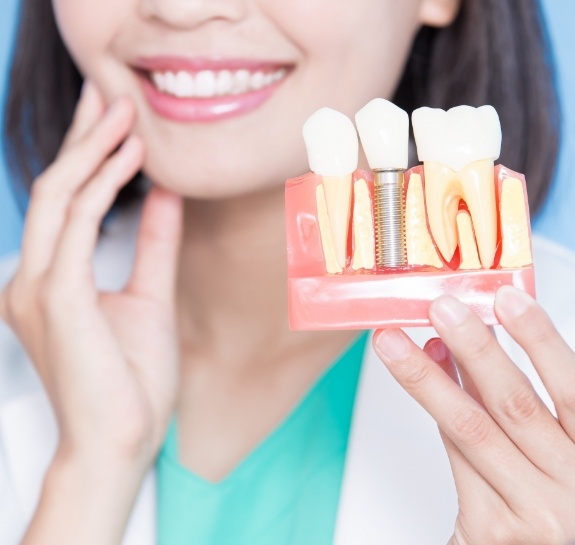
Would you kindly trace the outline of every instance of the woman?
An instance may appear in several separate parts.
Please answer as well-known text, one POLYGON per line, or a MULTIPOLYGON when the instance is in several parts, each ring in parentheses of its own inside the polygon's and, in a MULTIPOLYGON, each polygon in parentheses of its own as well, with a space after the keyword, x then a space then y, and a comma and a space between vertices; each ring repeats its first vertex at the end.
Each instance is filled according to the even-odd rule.
MULTIPOLYGON (((349 426, 364 343, 354 332, 289 333, 286 320, 283 218, 283 180, 308 169, 299 130, 307 115, 326 104, 351 115, 374 96, 392 97, 403 107, 493 103, 502 117, 505 146, 501 162, 527 173, 534 207, 542 201, 556 152, 551 87, 534 3, 434 0, 335 2, 128 0, 91 4, 76 0, 29 0, 24 8, 11 85, 7 131, 16 169, 29 178, 51 163, 34 181, 21 256, 0 298, 0 311, 29 355, 49 397, 49 405, 5 332, 2 360, 12 367, 2 403, 4 503, 14 511, 1 510, 7 543, 96 543, 140 543, 152 543, 155 488, 158 500, 157 540, 161 543, 414 543, 451 541, 452 545, 496 543, 562 543, 574 538, 575 423, 567 385, 572 381, 574 356, 537 304, 514 290, 500 290, 496 307, 504 327, 530 355, 557 407, 561 425, 550 414, 501 347, 513 346, 504 334, 500 345, 471 312, 452 298, 440 298, 430 313, 440 337, 427 344, 425 354, 400 331, 377 332, 374 349, 397 380, 439 424, 456 483, 459 515, 447 464, 426 418, 398 392, 367 350, 348 449, 349 426), (129 273, 134 209, 124 209, 100 231, 100 224, 122 187, 141 170, 153 184, 142 209, 133 267, 129 273), (457 359, 464 389, 459 388, 446 344, 457 359), (64 138, 82 78, 86 79, 74 118, 64 138), (154 481, 145 479, 162 444, 154 481), (53 412, 59 433, 48 430, 53 412)), ((558 279, 574 262, 543 245, 538 261, 558 279)))

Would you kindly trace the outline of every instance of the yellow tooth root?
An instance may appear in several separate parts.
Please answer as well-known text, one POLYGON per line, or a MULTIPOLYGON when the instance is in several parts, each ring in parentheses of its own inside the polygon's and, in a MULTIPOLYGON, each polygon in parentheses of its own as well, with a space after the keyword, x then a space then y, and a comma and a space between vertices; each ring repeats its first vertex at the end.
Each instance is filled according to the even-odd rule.
POLYGON ((327 208, 328 216, 331 228, 336 257, 342 270, 347 264, 348 231, 350 222, 351 208, 352 174, 344 176, 324 176, 322 180, 327 208))
POLYGON ((363 269, 373 269, 375 265, 375 245, 374 222, 371 201, 367 184, 363 178, 354 183, 353 233, 354 247, 352 265, 353 270, 363 269))
POLYGON ((532 256, 530 244, 529 225, 526 210, 525 195, 521 181, 515 178, 507 178, 502 183, 500 206, 500 213, 502 244, 502 252, 500 262, 500 268, 514 268, 526 266, 532 264, 532 256))
POLYGON ((439 250, 447 262, 451 261, 458 243, 457 226, 457 217, 460 199, 465 201, 472 219, 481 265, 487 269, 492 266, 497 248, 497 219, 494 178, 494 165, 492 160, 481 160, 469 164, 457 172, 443 164, 429 161, 424 164, 425 180, 425 194, 430 230, 439 250))
POLYGON ((441 268, 443 264, 432 241, 427 225, 423 188, 420 174, 413 173, 410 177, 407 191, 405 223, 407 257, 408 265, 429 266, 441 268))
POLYGON ((318 185, 316 188, 316 199, 321 240, 327 272, 331 274, 341 273, 343 269, 338 262, 329 219, 325 195, 324 189, 322 185, 318 185))
POLYGON ((480 262, 472 225, 471 218, 468 212, 464 210, 458 212, 457 217, 457 223, 459 244, 461 259, 459 269, 464 270, 470 270, 481 269, 481 264, 480 262))

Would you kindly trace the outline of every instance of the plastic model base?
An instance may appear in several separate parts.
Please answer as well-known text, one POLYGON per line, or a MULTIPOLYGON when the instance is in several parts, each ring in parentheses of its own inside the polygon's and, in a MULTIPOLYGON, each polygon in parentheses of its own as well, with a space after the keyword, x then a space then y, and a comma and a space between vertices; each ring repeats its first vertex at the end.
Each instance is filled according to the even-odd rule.
MULTIPOLYGON (((487 325, 498 324, 494 309, 495 293, 501 286, 511 285, 535 296, 534 267, 500 268, 496 263, 491 269, 454 270, 454 264, 445 264, 442 269, 414 267, 399 271, 353 270, 347 268, 343 274, 326 274, 315 202, 315 189, 321 178, 313 173, 287 181, 286 187, 286 220, 287 224, 289 321, 291 330, 366 329, 396 327, 430 326, 428 315, 430 304, 439 296, 448 294, 456 297, 471 308, 487 325)), ((519 177, 524 181, 523 176, 500 166, 495 171, 495 183, 499 186, 504 177, 519 177)), ((353 178, 371 179, 370 173, 358 171, 353 178)), ((421 167, 410 171, 421 173, 421 167)))

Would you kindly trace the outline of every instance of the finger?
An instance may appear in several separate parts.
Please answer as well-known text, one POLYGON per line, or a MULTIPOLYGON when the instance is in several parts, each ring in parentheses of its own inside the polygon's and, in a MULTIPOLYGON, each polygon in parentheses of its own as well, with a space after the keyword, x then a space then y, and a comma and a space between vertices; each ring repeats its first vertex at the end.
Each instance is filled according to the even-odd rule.
POLYGON ((565 471, 564 459, 575 458, 575 446, 538 396, 527 378, 508 357, 487 327, 470 309, 452 297, 439 297, 431 306, 429 315, 433 325, 452 352, 460 367, 465 369, 476 387, 487 410, 503 430, 525 455, 542 471, 548 475, 556 477, 565 471))
MULTIPOLYGON (((471 509, 477 514, 477 509, 485 510, 485 514, 496 505, 503 507, 505 503, 501 497, 473 467, 449 437, 439 427, 439 432, 446 450, 454 478, 460 508, 464 510, 471 509)), ((440 338, 432 338, 426 344, 422 350, 457 384, 460 382, 454 361, 449 350, 440 338)))
POLYGON ((182 198, 178 195, 154 185, 148 195, 143 208, 138 238, 135 265, 126 290, 131 293, 152 298, 162 302, 170 303, 174 300, 180 240, 181 236, 183 208, 182 198))
POLYGON ((70 207, 62 234, 55 251, 53 265, 50 271, 51 287, 61 287, 68 293, 76 288, 85 288, 85 282, 92 279, 92 257, 99 234, 101 222, 113 203, 121 187, 127 183, 140 170, 143 159, 143 145, 139 137, 131 136, 111 158, 107 161, 84 189, 76 197, 70 207))
POLYGON ((454 479, 460 510, 466 512, 473 512, 476 517, 480 520, 487 520, 491 517, 487 515, 495 512, 499 509, 507 508, 507 505, 503 499, 483 477, 479 474, 453 442, 441 429, 439 429, 440 435, 445 447, 454 479), (486 516, 481 516, 483 512, 486 516))
POLYGON ((78 105, 76 109, 72 123, 65 137, 61 148, 57 156, 61 156, 64 151, 83 137, 105 113, 106 106, 103 98, 96 86, 89 80, 85 80, 82 89, 78 105))
POLYGON ((437 365, 428 357, 400 330, 379 330, 374 337, 374 349, 401 386, 428 412, 476 470, 508 503, 520 505, 527 490, 536 490, 541 486, 543 477, 505 434, 486 411, 464 391, 437 365))
POLYGON ((32 196, 26 219, 22 245, 21 272, 27 278, 34 279, 44 273, 52 259, 56 244, 65 220, 68 206, 76 193, 97 170, 102 163, 126 136, 133 123, 134 117, 134 109, 128 99, 121 99, 110 108, 103 119, 80 140, 72 146, 38 178, 32 189, 32 196))
POLYGON ((526 293, 511 287, 499 288, 496 296, 495 309, 500 322, 514 339, 527 353, 554 403, 560 423, 573 441, 575 441, 575 354, 558 332, 548 316, 538 304, 526 293))

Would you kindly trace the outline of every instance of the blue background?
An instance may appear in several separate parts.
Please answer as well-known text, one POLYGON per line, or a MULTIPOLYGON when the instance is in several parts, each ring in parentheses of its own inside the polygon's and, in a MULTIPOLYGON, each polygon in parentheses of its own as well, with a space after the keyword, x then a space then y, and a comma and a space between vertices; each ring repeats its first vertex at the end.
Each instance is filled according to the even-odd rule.
MULTIPOLYGON (((575 34, 572 29, 575 18, 575 2, 571 0, 542 0, 554 49, 558 75, 558 88, 562 99, 563 127, 561 154, 555 181, 543 211, 535 218, 533 223, 535 231, 540 233, 575 250, 575 191, 573 181, 575 166, 575 89, 575 63, 570 56, 575 49, 575 34)), ((17 249, 20 241, 22 225, 22 217, 16 205, 7 182, 7 176, 2 157, 0 161, 0 256, 17 249)), ((14 25, 17 13, 17 0, 0 0, 0 100, 4 103, 8 64, 14 35, 14 25)))

